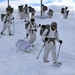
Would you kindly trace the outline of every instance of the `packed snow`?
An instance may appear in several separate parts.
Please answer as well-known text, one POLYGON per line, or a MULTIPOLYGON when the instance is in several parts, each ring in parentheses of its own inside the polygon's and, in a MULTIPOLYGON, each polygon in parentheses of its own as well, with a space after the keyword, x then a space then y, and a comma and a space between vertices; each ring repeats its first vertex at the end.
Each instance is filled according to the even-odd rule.
MULTIPOLYGON (((25 22, 22 21, 24 20, 19 19, 19 15, 20 14, 16 13, 13 14, 15 18, 11 27, 12 33, 14 33, 13 37, 8 35, 8 30, 4 31, 5 35, 0 35, 1 39, 0 37, 0 75, 75 75, 75 34, 74 36, 75 32, 75 19, 74 12, 70 12, 68 18, 66 19, 64 19, 61 13, 54 13, 54 15, 52 19, 48 18, 44 19, 36 18, 35 20, 37 24, 52 24, 50 23, 54 21, 57 22, 58 26, 58 30, 60 39, 64 41, 63 42, 60 49, 60 52, 58 60, 59 61, 63 62, 61 63, 63 64, 59 67, 54 67, 52 63, 52 57, 50 53, 49 58, 50 62, 48 63, 44 63, 43 60, 43 51, 44 51, 43 49, 38 59, 35 58, 38 56, 38 55, 43 45, 43 43, 41 39, 41 36, 39 34, 40 27, 39 29, 38 27, 37 38, 35 42, 36 47, 29 53, 19 50, 16 46, 16 43, 18 39, 24 39, 26 35, 25 32, 26 34, 25 26, 25 22), (14 32, 13 30, 14 28, 14 32)), ((4 22, 0 21, 0 33, 3 27, 3 23, 4 22)), ((60 45, 57 41, 57 52, 58 54, 59 45, 60 45)))

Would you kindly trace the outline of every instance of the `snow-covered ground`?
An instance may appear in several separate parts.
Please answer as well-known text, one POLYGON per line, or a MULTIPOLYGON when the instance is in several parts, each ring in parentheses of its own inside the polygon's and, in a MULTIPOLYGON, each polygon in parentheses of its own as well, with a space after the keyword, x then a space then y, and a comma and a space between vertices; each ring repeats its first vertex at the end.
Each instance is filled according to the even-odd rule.
MULTIPOLYGON (((62 43, 60 50, 59 58, 58 60, 62 62, 62 63, 61 67, 54 67, 52 64, 52 60, 51 53, 49 57, 50 62, 48 63, 43 63, 43 58, 42 60, 43 54, 43 49, 40 55, 39 59, 36 59, 37 56, 42 47, 43 43, 39 34, 39 31, 40 27, 38 30, 37 34, 37 38, 35 44, 38 45, 36 49, 37 50, 34 50, 30 53, 28 53, 21 51, 16 48, 16 45, 15 45, 18 39, 23 39, 25 36, 25 32, 26 32, 24 28, 25 28, 25 23, 16 16, 18 15, 16 12, 14 23, 14 36, 10 36, 9 37, 8 32, 6 29, 5 34, 6 35, 1 36, 0 41, 0 75, 75 75, 75 18, 74 13, 70 13, 68 19, 63 19, 63 15, 62 17, 61 13, 55 14, 54 12, 54 15, 52 19, 36 19, 36 23, 39 24, 52 24, 50 23, 54 21, 57 22, 58 26, 59 35, 60 39, 64 40, 63 41, 63 45, 62 43)), ((3 23, 1 20, 0 22, 0 31, 1 31, 3 27, 3 23)), ((58 42, 57 45, 57 51, 58 53, 59 44, 58 42)), ((13 31, 13 24, 12 26, 12 33, 13 31)))

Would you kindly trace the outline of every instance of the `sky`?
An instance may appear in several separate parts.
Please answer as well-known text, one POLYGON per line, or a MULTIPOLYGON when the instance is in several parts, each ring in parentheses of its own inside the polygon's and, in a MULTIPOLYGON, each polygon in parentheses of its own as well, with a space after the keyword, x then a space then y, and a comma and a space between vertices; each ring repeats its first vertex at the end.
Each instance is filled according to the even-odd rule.
MULTIPOLYGON (((38 9, 40 5, 40 2, 41 0, 35 0, 37 1, 31 0, 9 0, 9 4, 16 9, 18 9, 18 6, 27 4, 33 6, 34 8, 34 5, 36 9, 38 9)), ((42 1, 42 3, 48 6, 51 5, 55 5, 59 6, 64 5, 72 7, 75 7, 74 4, 75 6, 75 0, 42 0, 42 1)), ((7 3, 8 0, 0 0, 0 9, 5 9, 3 8, 7 7, 8 3, 7 5, 8 1, 7 3)))

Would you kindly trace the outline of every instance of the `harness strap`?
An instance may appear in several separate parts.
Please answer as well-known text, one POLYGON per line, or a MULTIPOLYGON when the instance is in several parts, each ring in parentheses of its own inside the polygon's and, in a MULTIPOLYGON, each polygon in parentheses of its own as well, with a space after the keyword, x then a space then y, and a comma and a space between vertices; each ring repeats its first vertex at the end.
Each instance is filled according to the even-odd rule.
POLYGON ((48 38, 48 43, 53 42, 54 45, 55 43, 55 38, 48 38))
MULTIPOLYGON (((32 35, 34 33, 35 29, 31 29, 32 28, 32 24, 30 23, 30 30, 28 31, 32 31, 32 35)), ((34 27, 36 28, 36 22, 34 27)))

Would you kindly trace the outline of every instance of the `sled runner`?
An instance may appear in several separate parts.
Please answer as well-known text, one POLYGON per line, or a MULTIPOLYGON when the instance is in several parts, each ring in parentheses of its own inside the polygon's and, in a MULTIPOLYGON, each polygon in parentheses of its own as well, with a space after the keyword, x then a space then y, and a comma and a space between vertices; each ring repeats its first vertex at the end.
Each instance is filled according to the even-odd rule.
POLYGON ((30 52, 33 48, 32 49, 32 44, 31 44, 28 42, 24 40, 18 39, 16 43, 16 47, 21 50, 26 52, 30 52))
POLYGON ((43 16, 43 17, 39 15, 36 15, 35 18, 38 19, 48 19, 51 18, 47 15, 43 16))

